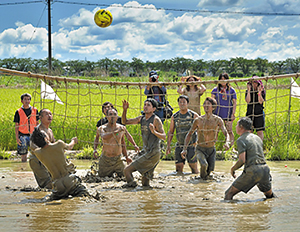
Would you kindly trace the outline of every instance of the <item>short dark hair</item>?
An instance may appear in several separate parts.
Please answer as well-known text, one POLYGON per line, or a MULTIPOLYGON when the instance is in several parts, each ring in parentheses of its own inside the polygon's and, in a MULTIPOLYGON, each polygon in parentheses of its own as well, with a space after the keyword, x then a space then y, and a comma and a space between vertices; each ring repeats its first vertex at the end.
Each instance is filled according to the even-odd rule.
POLYGON ((115 109, 112 103, 108 101, 106 102, 104 102, 102 106, 102 110, 103 114, 104 112, 103 113, 104 109, 107 105, 111 105, 111 108, 115 109))
POLYGON ((153 107, 157 108, 158 106, 158 104, 156 100, 152 98, 148 98, 143 102, 147 102, 147 101, 151 103, 153 107))
POLYGON ((21 102, 24 98, 25 97, 29 97, 31 101, 32 96, 31 98, 31 95, 29 93, 25 93, 21 95, 21 102))
POLYGON ((251 119, 248 117, 242 117, 238 122, 238 124, 239 126, 244 128, 246 130, 251 130, 252 128, 253 123, 251 119))
POLYGON ((41 148, 42 148, 47 144, 45 140, 46 135, 40 131, 38 127, 35 127, 33 132, 30 138, 31 141, 37 146, 41 148))
POLYGON ((188 96, 184 95, 180 95, 177 100, 178 103, 180 99, 184 99, 188 102, 186 103, 189 103, 189 99, 188 96))
POLYGON ((205 101, 203 102, 208 101, 212 104, 213 110, 215 110, 217 106, 217 102, 214 98, 210 97, 206 97, 205 101))

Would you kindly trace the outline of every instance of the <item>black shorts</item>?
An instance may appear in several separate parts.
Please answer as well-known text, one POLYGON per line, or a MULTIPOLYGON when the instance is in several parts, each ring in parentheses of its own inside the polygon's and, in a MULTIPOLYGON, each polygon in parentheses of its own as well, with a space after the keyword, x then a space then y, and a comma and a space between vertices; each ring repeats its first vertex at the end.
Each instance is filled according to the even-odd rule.
POLYGON ((253 124, 253 130, 260 131, 264 131, 265 129, 265 123, 264 114, 260 115, 245 115, 248 117, 252 120, 253 124))
MULTIPOLYGON (((187 154, 186 156, 188 163, 196 163, 197 161, 197 156, 195 154, 195 147, 193 146, 189 146, 187 149, 187 154)), ((185 165, 185 159, 182 158, 181 153, 183 149, 183 147, 181 146, 176 146, 175 153, 175 157, 176 161, 175 162, 176 164, 180 163, 184 163, 185 165)))

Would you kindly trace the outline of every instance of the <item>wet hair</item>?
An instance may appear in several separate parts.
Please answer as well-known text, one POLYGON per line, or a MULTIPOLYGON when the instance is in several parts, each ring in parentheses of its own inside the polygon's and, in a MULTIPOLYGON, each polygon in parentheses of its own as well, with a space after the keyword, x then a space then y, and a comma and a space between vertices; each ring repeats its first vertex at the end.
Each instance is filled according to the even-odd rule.
POLYGON ((24 98, 25 97, 29 97, 31 101, 32 96, 31 98, 31 95, 29 93, 25 93, 21 95, 21 102, 24 98))
POLYGON ((205 101, 203 102, 208 101, 212 104, 213 110, 215 110, 217 106, 217 102, 214 98, 210 97, 206 97, 205 101))
POLYGON ((102 106, 102 111, 104 114, 104 110, 107 105, 111 105, 111 108, 115 109, 112 103, 108 101, 106 102, 104 102, 102 106))
POLYGON ((178 103, 180 99, 184 99, 188 102, 186 103, 189 103, 189 99, 188 96, 184 95, 182 95, 178 97, 177 101, 178 103))
MULTIPOLYGON (((220 73, 218 80, 221 80, 223 76, 226 80, 229 80, 229 75, 226 73, 222 73, 221 75, 220 73)), ((230 88, 230 84, 228 83, 226 83, 226 89, 228 90, 230 88)), ((218 85, 218 90, 221 90, 222 86, 220 82, 218 85)))
MULTIPOLYGON (((197 76, 193 75, 191 75, 187 77, 186 82, 188 82, 190 78, 196 79, 194 80, 196 81, 201 81, 201 78, 197 76)), ((194 89, 197 91, 199 88, 200 90, 200 87, 196 85, 194 85, 194 89)), ((187 85, 186 90, 189 91, 190 91, 190 87, 191 89, 190 85, 187 85)))
POLYGON ((158 104, 156 100, 152 98, 148 98, 143 102, 147 102, 147 101, 151 103, 153 107, 157 108, 158 106, 158 104))
POLYGON ((37 146, 41 148, 42 148, 47 144, 45 140, 46 135, 40 131, 38 127, 35 127, 33 132, 30 138, 31 141, 37 146))
POLYGON ((238 124, 239 126, 244 128, 246 130, 251 130, 252 128, 253 123, 251 119, 247 117, 242 117, 238 122, 238 124))

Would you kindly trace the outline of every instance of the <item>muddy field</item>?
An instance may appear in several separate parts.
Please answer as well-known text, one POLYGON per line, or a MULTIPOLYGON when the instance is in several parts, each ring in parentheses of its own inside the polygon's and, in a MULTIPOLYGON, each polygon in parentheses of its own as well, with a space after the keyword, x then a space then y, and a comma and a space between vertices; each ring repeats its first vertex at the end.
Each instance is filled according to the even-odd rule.
MULTIPOLYGON (((187 231, 199 230, 206 231, 252 231, 256 230, 273 231, 298 231, 300 224, 298 219, 300 210, 299 192, 300 180, 299 172, 300 162, 295 161, 283 162, 268 162, 273 176, 273 189, 279 198, 266 200, 256 187, 247 194, 241 193, 236 196, 234 201, 228 202, 223 200, 224 192, 233 181, 229 174, 232 161, 217 161, 213 178, 209 180, 202 180, 196 175, 191 175, 187 166, 184 175, 175 175, 174 170, 174 162, 168 161, 162 161, 156 169, 155 178, 151 184, 152 188, 142 188, 139 180, 139 187, 129 189, 121 187, 125 184, 124 180, 107 178, 97 183, 83 183, 92 191, 98 191, 103 197, 98 201, 88 198, 72 198, 48 202, 43 198, 51 193, 49 192, 39 191, 29 167, 28 163, 21 163, 17 161, 0 161, 0 213, 1 231, 38 231, 45 230, 68 231, 174 231, 182 230, 187 231)), ((91 161, 82 161, 74 160, 78 170, 77 174, 82 177, 86 175, 91 165, 91 161)), ((139 175, 135 175, 138 180, 139 175)))

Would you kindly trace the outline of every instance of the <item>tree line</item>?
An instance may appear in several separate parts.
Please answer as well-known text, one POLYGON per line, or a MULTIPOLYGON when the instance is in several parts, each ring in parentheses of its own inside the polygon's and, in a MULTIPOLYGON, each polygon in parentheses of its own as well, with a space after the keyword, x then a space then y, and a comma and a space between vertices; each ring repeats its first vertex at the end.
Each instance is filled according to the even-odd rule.
MULTIPOLYGON (((206 61, 202 59, 196 60, 180 57, 176 57, 171 59, 161 60, 155 62, 147 61, 145 62, 137 57, 132 58, 131 62, 118 59, 110 59, 106 57, 97 61, 77 60, 61 61, 52 57, 52 67, 51 74, 61 76, 118 76, 146 76, 150 70, 158 70, 166 72, 174 72, 174 74, 182 74, 186 70, 191 70, 196 75, 201 77, 208 76, 216 76, 223 72, 227 72, 232 77, 238 77, 249 76, 255 73, 259 76, 284 74, 293 73, 297 73, 300 69, 300 57, 294 58, 287 58, 286 60, 269 62, 267 59, 258 58, 254 59, 248 59, 241 57, 231 58, 228 60, 210 60, 206 61)), ((0 66, 4 68, 27 72, 28 71, 35 73, 48 74, 48 58, 43 59, 21 58, 12 58, 0 59, 0 66)))

